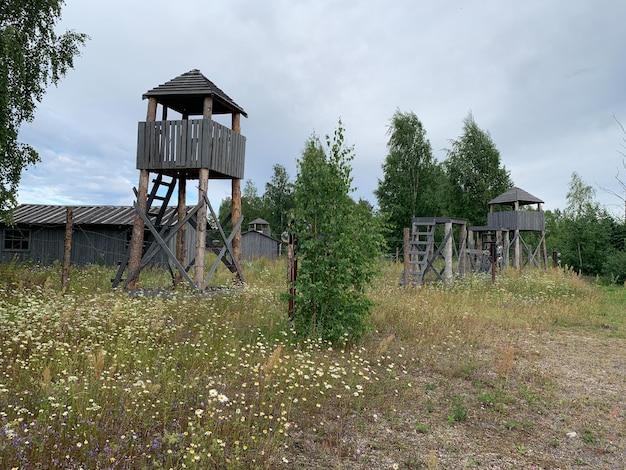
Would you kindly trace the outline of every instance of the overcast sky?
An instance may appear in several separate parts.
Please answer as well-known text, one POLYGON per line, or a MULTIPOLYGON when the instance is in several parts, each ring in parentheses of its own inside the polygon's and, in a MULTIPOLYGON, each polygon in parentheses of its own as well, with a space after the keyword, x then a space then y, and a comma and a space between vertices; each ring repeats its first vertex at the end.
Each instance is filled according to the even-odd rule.
MULTIPOLYGON (((626 1, 527 0, 519 3, 496 0, 396 0, 392 2, 368 0, 235 0, 119 1, 94 2, 67 0, 60 27, 86 33, 91 37, 72 69, 59 85, 50 89, 39 106, 33 123, 23 126, 20 138, 37 148, 43 161, 24 173, 18 198, 21 203, 100 205, 131 204, 140 173, 135 169, 137 122, 146 119, 147 101, 141 99, 144 92, 192 69, 198 69, 249 113, 242 121, 242 132, 247 138, 245 180, 251 179, 262 193, 276 163, 284 165, 293 179, 296 175, 296 162, 310 134, 332 134, 340 117, 346 129, 346 140, 356 148, 353 169, 355 195, 376 202, 373 195, 387 151, 388 126, 395 109, 414 112, 424 124, 437 161, 444 161, 450 140, 460 136, 463 120, 471 110, 478 127, 489 132, 515 185, 544 200, 546 209, 564 208, 568 184, 574 171, 597 190, 597 200, 618 213, 619 200, 599 188, 619 189, 614 177, 620 167, 626 180, 620 152, 623 134, 615 118, 626 124, 626 1)), ((230 184, 211 180, 208 193, 215 205, 230 193, 230 184)))

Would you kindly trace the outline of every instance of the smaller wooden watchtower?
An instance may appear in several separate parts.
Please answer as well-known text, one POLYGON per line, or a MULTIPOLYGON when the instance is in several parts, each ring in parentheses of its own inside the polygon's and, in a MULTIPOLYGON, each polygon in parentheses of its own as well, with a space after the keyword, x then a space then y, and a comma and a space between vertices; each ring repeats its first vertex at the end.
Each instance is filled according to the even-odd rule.
POLYGON ((519 188, 515 187, 489 201, 488 227, 496 232, 500 238, 504 232, 503 246, 506 251, 504 257, 508 260, 508 252, 513 247, 513 264, 516 269, 521 269, 524 264, 533 264, 539 266, 547 267, 547 253, 545 239, 545 215, 542 209, 542 200, 519 188), (523 232, 538 232, 540 236, 535 248, 528 246, 523 238, 523 232), (523 206, 536 206, 536 209, 522 210, 523 206), (526 256, 524 262, 524 254, 521 247, 525 247, 526 256), (514 232, 511 240, 508 232, 514 232), (508 210, 495 210, 499 208, 508 210))
POLYGON ((241 180, 244 176, 245 150, 245 138, 241 134, 241 115, 247 117, 246 111, 198 70, 194 69, 146 92, 142 98, 149 100, 146 121, 138 124, 137 165, 140 175, 135 206, 136 212, 128 258, 121 266, 114 284, 119 283, 124 269, 128 269, 124 287, 136 290, 140 271, 155 250, 165 250, 178 272, 179 278, 185 278, 193 287, 203 290, 208 282, 205 278, 205 264, 207 241, 207 213, 210 209, 214 222, 216 217, 207 196, 209 179, 230 179, 232 183, 232 220, 233 232, 228 240, 219 226, 225 242, 220 258, 224 256, 224 250, 230 251, 231 259, 227 264, 243 281, 239 263, 241 256, 241 180), (198 204, 190 209, 186 202, 186 189, 188 180, 197 180, 198 204), (163 216, 176 186, 178 187, 176 221, 165 221, 163 216), (188 256, 186 242, 186 229, 189 224, 195 229, 195 256, 188 256), (212 119, 217 114, 231 114, 231 129, 212 119), (176 254, 168 247, 168 239, 176 236, 176 254), (194 268, 193 280, 187 273, 192 264, 194 268), (155 176, 150 189, 150 173, 155 176), (160 120, 156 119, 160 107, 161 113, 160 120), (168 110, 178 114, 168 116, 168 110))

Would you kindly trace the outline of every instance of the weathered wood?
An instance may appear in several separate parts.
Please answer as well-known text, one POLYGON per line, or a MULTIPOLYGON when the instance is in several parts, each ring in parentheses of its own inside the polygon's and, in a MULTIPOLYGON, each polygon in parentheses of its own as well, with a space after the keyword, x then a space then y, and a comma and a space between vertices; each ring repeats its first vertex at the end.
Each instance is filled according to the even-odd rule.
POLYGON ((61 283, 63 289, 66 289, 69 283, 69 274, 71 262, 71 248, 72 244, 73 222, 73 211, 72 207, 66 207, 66 224, 65 228, 64 249, 63 262, 62 275, 62 279, 61 283))
MULTIPOLYGON (((161 232, 158 232, 145 213, 141 211, 141 209, 138 203, 134 203, 134 206, 138 215, 142 218, 144 225, 148 227, 160 249, 166 253, 168 257, 175 265, 178 270, 193 288, 195 284, 187 274, 183 266, 178 261, 167 244, 167 241, 170 237, 163 238, 164 227, 161 232)), ((148 263, 144 260, 144 265, 148 263)), ((134 278, 138 278, 138 273, 134 278)), ((129 285, 128 280, 126 285, 129 285)))
POLYGON ((544 212, 536 211, 505 211, 501 212, 492 212, 488 214, 487 223, 489 227, 498 228, 505 228, 511 230, 534 231, 540 231, 545 229, 545 216, 544 212))
POLYGON ((155 171, 183 168, 195 169, 206 168, 227 177, 243 178, 244 174, 245 148, 245 137, 212 120, 199 120, 158 121, 147 123, 138 123, 137 168, 155 171))
MULTIPOLYGON (((128 266, 129 273, 137 272, 136 276, 127 279, 127 285, 130 290, 136 290, 138 287, 138 269, 141 262, 141 257, 143 248, 144 230, 144 222, 140 215, 136 212, 130 246, 130 252, 128 266)), ((149 180, 149 170, 141 170, 140 173, 139 187, 137 195, 137 202, 140 209, 145 213, 147 204, 147 195, 149 180)))
POLYGON ((155 97, 151 97, 148 99, 148 103, 146 119, 147 122, 155 121, 156 119, 157 109, 157 105, 158 103, 156 98, 155 97))
POLYGON ((207 208, 205 200, 208 188, 209 173, 209 169, 200 169, 199 175, 198 194, 198 201, 202 204, 197 214, 196 241, 195 272, 195 282, 197 287, 201 288, 204 278, 204 270, 206 259, 206 236, 207 214, 207 208))
POLYGON ((210 96, 205 96, 203 102, 203 118, 206 119, 210 119, 212 118, 213 110, 213 98, 210 96))
POLYGON ((446 241, 444 249, 444 284, 448 286, 452 285, 453 281, 452 259, 453 255, 453 242, 454 242, 452 234, 452 222, 445 222, 445 235, 446 241))
POLYGON ((403 228, 403 267, 404 265, 403 274, 403 284, 404 288, 408 288, 409 284, 410 266, 410 228, 403 228))
MULTIPOLYGON (((241 178, 243 178, 243 158, 241 161, 241 176, 233 177, 232 180, 232 192, 231 196, 232 204, 232 220, 238 220, 241 215, 241 178)), ((241 117, 240 113, 232 113, 231 123, 232 133, 229 134, 231 141, 240 136, 241 128, 241 117)), ((241 262, 241 231, 238 229, 235 233, 232 244, 233 252, 233 257, 236 262, 241 262)), ((231 149, 230 162, 233 163, 232 147, 231 149)), ((234 174, 234 168, 230 169, 231 174, 234 174)))
MULTIPOLYGON (((232 220, 238 220, 241 215, 241 180, 233 177, 231 186, 232 188, 231 196, 232 204, 231 203, 232 220)), ((241 262, 241 233, 238 229, 232 241, 233 257, 237 262, 241 262)))
MULTIPOLYGON (((179 224, 186 217, 186 178, 183 176, 179 176, 178 181, 178 193, 177 216, 179 224)), ((177 234, 176 247, 176 255, 177 259, 181 265, 185 265, 187 256, 186 249, 186 235, 187 229, 186 224, 182 225, 177 234)), ((175 279, 175 283, 179 283, 182 279, 182 273, 178 272, 175 279)))

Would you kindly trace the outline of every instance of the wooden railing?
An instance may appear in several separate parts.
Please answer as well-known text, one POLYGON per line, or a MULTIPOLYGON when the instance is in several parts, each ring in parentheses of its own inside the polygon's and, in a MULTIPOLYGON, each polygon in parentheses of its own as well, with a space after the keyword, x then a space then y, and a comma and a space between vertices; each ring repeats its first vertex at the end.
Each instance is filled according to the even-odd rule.
POLYGON ((176 120, 145 122, 139 122, 138 129, 137 162, 137 169, 158 170, 175 170, 207 168, 223 177, 243 178, 244 174, 245 150, 245 137, 238 133, 210 119, 197 119, 195 120, 176 120))
POLYGON ((496 212, 488 213, 488 227, 505 228, 511 230, 534 231, 540 231, 545 230, 545 214, 541 211, 505 211, 501 212, 496 212))

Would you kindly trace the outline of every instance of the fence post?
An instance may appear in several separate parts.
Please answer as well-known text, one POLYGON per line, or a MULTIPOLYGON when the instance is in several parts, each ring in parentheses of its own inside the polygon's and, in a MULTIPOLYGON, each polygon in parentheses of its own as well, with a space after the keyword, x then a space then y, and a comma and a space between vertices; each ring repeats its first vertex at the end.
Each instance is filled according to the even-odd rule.
POLYGON ((69 275, 71 256, 72 235, 73 229, 73 211, 72 207, 66 207, 66 225, 65 229, 64 250, 63 260, 62 275, 61 283, 64 290, 69 284, 69 275))
POLYGON ((403 275, 403 285, 405 289, 408 288, 409 282, 410 258, 410 247, 409 245, 410 241, 409 232, 409 228, 403 228, 403 264, 404 268, 403 275))

